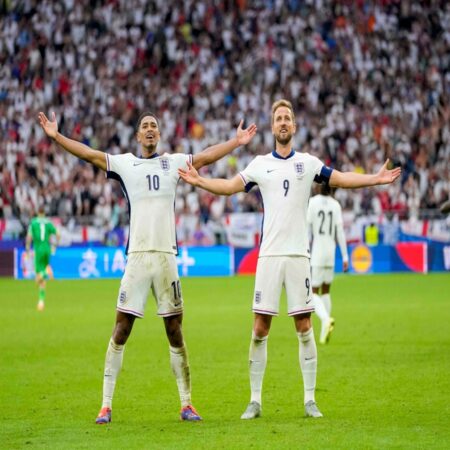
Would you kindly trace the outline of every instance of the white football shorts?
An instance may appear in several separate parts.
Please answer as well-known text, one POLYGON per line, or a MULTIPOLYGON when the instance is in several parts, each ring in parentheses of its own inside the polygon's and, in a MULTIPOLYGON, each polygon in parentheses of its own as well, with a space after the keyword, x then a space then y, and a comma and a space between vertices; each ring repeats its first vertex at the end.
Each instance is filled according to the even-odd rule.
POLYGON ((258 258, 256 274, 254 295, 253 302, 253 312, 262 314, 273 315, 278 315, 279 311, 279 303, 283 285, 286 289, 288 308, 288 315, 291 316, 314 311, 312 296, 311 275, 309 258, 301 256, 267 256, 258 258))
POLYGON ((143 317, 146 303, 151 287, 157 306, 157 316, 166 317, 179 314, 183 311, 183 302, 175 255, 168 253, 147 251, 129 253, 124 275, 121 281, 117 303, 117 310, 122 312, 131 314, 138 317, 143 317))
POLYGON ((323 283, 327 284, 331 284, 334 278, 334 267, 312 266, 312 287, 316 288, 320 287, 323 283))

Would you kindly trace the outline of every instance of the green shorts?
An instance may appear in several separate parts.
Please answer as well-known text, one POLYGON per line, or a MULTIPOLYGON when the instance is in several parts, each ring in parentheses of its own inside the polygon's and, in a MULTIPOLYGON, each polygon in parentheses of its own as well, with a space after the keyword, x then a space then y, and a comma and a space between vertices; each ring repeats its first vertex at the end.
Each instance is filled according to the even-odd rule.
POLYGON ((49 251, 39 251, 35 252, 35 271, 36 275, 40 274, 43 276, 47 275, 46 274, 46 269, 50 262, 50 258, 51 254, 49 251))

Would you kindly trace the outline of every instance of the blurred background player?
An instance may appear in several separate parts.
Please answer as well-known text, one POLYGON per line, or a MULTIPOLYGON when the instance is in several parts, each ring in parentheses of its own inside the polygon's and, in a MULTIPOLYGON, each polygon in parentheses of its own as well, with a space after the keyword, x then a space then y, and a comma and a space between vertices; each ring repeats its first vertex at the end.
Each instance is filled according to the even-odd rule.
POLYGON ((295 152, 292 141, 297 128, 292 103, 283 99, 272 103, 272 133, 275 138, 275 149, 268 154, 256 156, 244 170, 230 179, 209 179, 201 177, 192 165, 188 163, 189 170, 178 169, 183 181, 220 195, 228 195, 249 190, 258 184, 264 206, 264 218, 261 243, 256 273, 253 303, 254 320, 249 355, 249 365, 251 392, 250 402, 240 418, 251 419, 259 417, 262 411, 262 386, 267 360, 267 342, 273 316, 278 315, 280 296, 284 285, 287 295, 288 313, 293 319, 299 342, 299 361, 304 383, 304 410, 307 417, 323 417, 315 402, 315 392, 317 369, 317 350, 310 315, 314 310, 310 280, 310 255, 306 219, 308 202, 313 182, 330 184, 337 187, 354 188, 393 183, 401 174, 401 168, 387 170, 388 161, 374 174, 361 174, 353 172, 340 172, 326 166, 316 157, 304 152, 295 152))
POLYGON ((39 311, 43 311, 45 306, 45 297, 46 281, 53 276, 50 261, 51 256, 54 252, 54 250, 60 239, 60 234, 53 224, 45 215, 45 208, 42 204, 38 210, 38 215, 31 220, 26 237, 26 255, 30 254, 31 243, 33 245, 35 270, 35 280, 39 287, 39 294, 37 308, 39 311), (56 242, 52 242, 52 236, 56 238, 56 242))
POLYGON ((112 402, 117 378, 122 366, 124 347, 131 333, 136 317, 143 317, 148 295, 151 288, 157 304, 157 315, 163 318, 169 345, 171 367, 177 383, 181 406, 180 419, 188 421, 202 420, 191 403, 191 381, 187 350, 182 333, 183 301, 176 259, 177 249, 174 208, 176 188, 179 180, 178 169, 186 166, 187 162, 191 162, 198 168, 210 164, 227 155, 241 145, 248 144, 257 131, 254 123, 246 129, 242 128, 243 120, 238 126, 235 137, 223 143, 212 146, 195 155, 179 153, 159 155, 156 151, 161 136, 159 121, 153 112, 148 111, 141 114, 137 122, 135 137, 139 145, 141 155, 138 157, 131 153, 112 155, 93 149, 82 143, 68 138, 59 133, 54 112, 51 121, 41 112, 38 117, 40 125, 46 134, 68 152, 106 172, 107 177, 118 180, 129 203, 130 227, 125 273, 122 278, 117 301, 115 326, 108 345, 105 362, 102 406, 96 420, 97 424, 110 423, 112 416, 112 402))
POLYGON ((311 232, 312 240, 311 260, 312 284, 315 311, 321 321, 320 343, 327 343, 334 326, 334 320, 331 316, 331 305, 330 288, 334 276, 336 241, 338 242, 342 254, 344 272, 348 272, 348 255, 343 226, 342 211, 340 204, 331 196, 331 187, 327 184, 321 184, 320 193, 310 199, 307 214, 307 221, 311 232))

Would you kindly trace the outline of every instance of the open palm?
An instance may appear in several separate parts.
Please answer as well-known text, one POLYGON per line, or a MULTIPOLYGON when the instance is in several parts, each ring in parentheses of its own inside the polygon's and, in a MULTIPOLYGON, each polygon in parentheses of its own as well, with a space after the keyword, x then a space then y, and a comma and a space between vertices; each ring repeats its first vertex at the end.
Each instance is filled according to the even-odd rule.
POLYGON ((241 120, 237 129, 236 136, 238 140, 239 145, 244 145, 248 144, 255 135, 257 130, 256 124, 252 123, 248 128, 244 129, 242 128, 243 124, 243 120, 241 120))
POLYGON ((389 163, 389 159, 386 160, 386 161, 379 171, 377 175, 378 180, 378 184, 388 184, 393 182, 400 176, 401 172, 401 168, 399 167, 395 168, 391 170, 387 169, 387 167, 389 163))
POLYGON ((195 186, 198 182, 199 178, 200 178, 198 173, 194 166, 189 162, 187 162, 188 168, 187 170, 182 169, 178 169, 178 173, 181 178, 186 182, 190 184, 195 186))
POLYGON ((58 125, 56 120, 56 116, 54 112, 52 112, 52 120, 50 121, 43 112, 39 112, 38 117, 39 123, 44 131, 48 137, 53 138, 55 138, 58 132, 58 125))

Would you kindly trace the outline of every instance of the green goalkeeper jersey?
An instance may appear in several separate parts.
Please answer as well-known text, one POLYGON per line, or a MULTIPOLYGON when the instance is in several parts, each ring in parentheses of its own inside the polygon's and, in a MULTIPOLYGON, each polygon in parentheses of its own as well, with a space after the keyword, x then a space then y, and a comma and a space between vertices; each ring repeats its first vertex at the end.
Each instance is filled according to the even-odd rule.
POLYGON ((50 253, 51 247, 50 237, 56 234, 56 229, 52 222, 48 218, 44 217, 34 217, 31 222, 28 229, 28 234, 32 236, 33 245, 35 253, 40 252, 46 252, 50 253))

